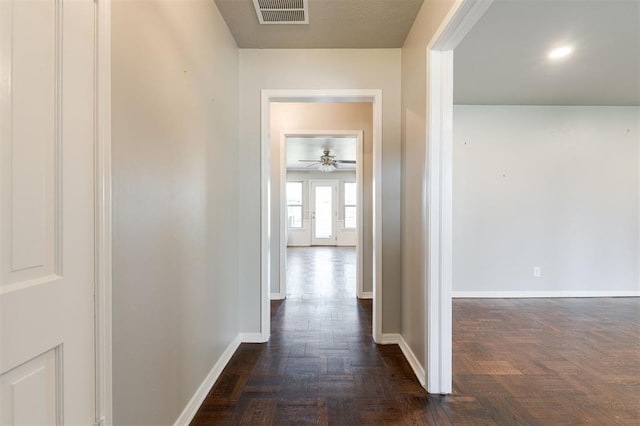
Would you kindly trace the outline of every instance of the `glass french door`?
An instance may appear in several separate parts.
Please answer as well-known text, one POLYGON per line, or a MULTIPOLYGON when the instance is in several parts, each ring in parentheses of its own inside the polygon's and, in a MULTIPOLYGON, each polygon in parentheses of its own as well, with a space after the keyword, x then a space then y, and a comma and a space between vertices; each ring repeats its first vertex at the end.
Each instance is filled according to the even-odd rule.
POLYGON ((336 232, 338 211, 337 194, 338 185, 337 181, 331 180, 313 180, 309 182, 311 187, 310 195, 310 199, 312 234, 312 245, 336 245, 336 232))

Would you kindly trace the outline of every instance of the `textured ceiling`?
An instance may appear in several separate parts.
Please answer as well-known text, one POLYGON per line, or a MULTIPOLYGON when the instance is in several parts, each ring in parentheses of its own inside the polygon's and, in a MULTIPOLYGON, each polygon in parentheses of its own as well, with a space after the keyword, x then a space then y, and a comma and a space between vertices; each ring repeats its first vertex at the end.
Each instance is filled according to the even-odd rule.
POLYGON ((260 25, 253 4, 252 0, 214 0, 240 48, 397 48, 401 47, 424 0, 308 0, 309 18, 309 25, 260 25))
MULTIPOLYGON (((495 0, 485 14, 455 50, 454 100, 456 104, 590 105, 640 105, 640 0, 495 0), (548 50, 562 43, 571 43, 575 49, 572 56, 563 61, 551 62, 546 57, 548 50)), ((424 0, 309 0, 309 25, 259 25, 252 0, 214 0, 240 48, 396 48, 401 46, 424 0)))
POLYGON ((529 0, 495 0, 480 20, 454 51, 454 96, 456 104, 476 104, 585 105, 640 105, 640 0, 563 0, 551 1, 529 0), (547 59, 547 52, 555 46, 566 43, 574 46, 574 54, 563 60, 554 62, 547 59))
MULTIPOLYGON (((325 149, 331 150, 330 155, 334 155, 336 160, 356 160, 356 138, 352 137, 287 137, 286 144, 287 170, 299 170, 312 171, 317 169, 317 165, 308 167, 310 163, 302 163, 298 161, 299 159, 312 160, 318 160, 325 149)), ((356 164, 338 164, 338 170, 355 170, 356 164)))

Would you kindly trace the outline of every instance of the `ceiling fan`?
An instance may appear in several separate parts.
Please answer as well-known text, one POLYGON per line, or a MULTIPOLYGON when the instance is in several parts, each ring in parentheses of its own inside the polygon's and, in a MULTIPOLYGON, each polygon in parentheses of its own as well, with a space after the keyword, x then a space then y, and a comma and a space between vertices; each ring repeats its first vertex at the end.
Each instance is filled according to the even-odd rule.
POLYGON ((319 170, 323 172, 331 172, 335 170, 341 164, 354 164, 357 162, 354 160, 336 160, 334 155, 330 155, 330 150, 324 150, 319 160, 297 160, 300 162, 309 162, 314 163, 307 166, 308 167, 312 167, 317 165, 319 170))

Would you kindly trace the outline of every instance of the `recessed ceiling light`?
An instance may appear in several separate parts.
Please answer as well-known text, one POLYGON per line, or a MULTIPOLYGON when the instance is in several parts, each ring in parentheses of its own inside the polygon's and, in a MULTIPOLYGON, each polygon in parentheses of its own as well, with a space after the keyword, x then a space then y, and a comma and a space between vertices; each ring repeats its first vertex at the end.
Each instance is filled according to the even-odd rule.
POLYGON ((564 58, 570 55, 573 51, 573 46, 572 46, 566 45, 568 46, 562 46, 554 49, 549 52, 548 57, 550 59, 559 59, 564 58))

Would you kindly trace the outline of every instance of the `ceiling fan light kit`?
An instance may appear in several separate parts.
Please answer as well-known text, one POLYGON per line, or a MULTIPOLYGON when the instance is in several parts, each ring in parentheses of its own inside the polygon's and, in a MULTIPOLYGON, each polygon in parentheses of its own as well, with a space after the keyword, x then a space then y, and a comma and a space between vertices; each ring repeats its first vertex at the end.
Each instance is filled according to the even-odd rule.
POLYGON ((320 159, 320 164, 318 168, 320 171, 325 172, 331 172, 335 170, 336 168, 336 162, 335 157, 330 155, 330 151, 329 150, 325 150, 322 155, 320 159))
POLYGON ((318 168, 320 171, 325 172, 331 172, 335 170, 336 168, 337 167, 333 164, 320 164, 318 168))

